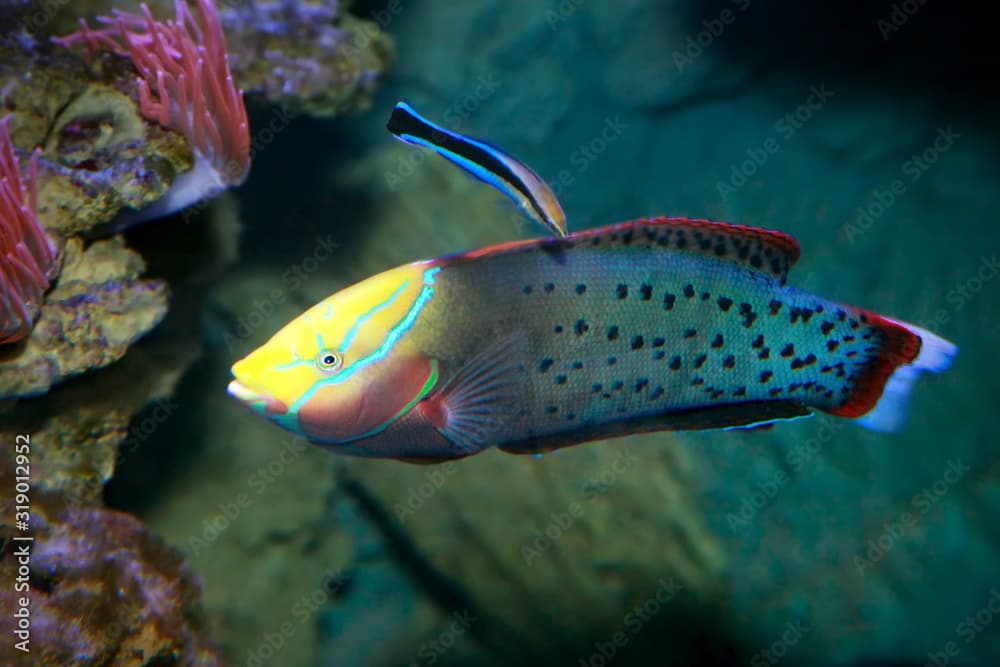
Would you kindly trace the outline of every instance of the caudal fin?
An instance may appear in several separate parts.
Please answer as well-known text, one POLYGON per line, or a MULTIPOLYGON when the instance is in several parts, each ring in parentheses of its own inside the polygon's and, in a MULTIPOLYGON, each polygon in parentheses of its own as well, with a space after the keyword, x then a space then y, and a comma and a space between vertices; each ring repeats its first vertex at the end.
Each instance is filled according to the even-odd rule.
POLYGON ((882 316, 869 314, 870 323, 885 334, 885 343, 879 357, 869 365, 851 398, 834 413, 845 417, 856 418, 861 425, 880 432, 895 432, 903 426, 907 417, 910 393, 914 382, 924 372, 939 373, 949 368, 958 350, 956 345, 920 327, 882 316))

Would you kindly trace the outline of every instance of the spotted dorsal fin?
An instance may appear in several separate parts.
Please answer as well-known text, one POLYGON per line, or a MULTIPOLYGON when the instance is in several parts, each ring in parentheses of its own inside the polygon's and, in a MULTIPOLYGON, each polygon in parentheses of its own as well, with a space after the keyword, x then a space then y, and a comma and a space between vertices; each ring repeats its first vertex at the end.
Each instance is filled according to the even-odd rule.
POLYGON ((740 264, 772 276, 784 284, 790 268, 800 256, 800 247, 795 238, 783 232, 749 226, 699 219, 671 217, 637 219, 593 231, 613 243, 628 245, 651 244, 672 249, 701 254, 740 264))
POLYGON ((514 241, 483 248, 444 259, 453 260, 468 260, 496 254, 537 251, 544 252, 558 262, 564 261, 564 254, 578 247, 625 246, 636 249, 655 246, 699 254, 735 263, 773 277, 784 285, 788 271, 801 254, 798 242, 791 236, 782 232, 761 228, 706 220, 675 217, 657 217, 637 219, 608 226, 574 233, 564 238, 549 238, 514 241))

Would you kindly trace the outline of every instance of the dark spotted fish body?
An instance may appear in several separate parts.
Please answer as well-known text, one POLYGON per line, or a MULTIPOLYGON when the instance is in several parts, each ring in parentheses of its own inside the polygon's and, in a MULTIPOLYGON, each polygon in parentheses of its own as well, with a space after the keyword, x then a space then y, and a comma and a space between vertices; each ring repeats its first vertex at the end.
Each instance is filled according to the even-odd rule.
MULTIPOLYGON (((807 415, 814 409, 863 421, 869 427, 890 431, 900 426, 908 387, 919 370, 942 370, 956 351, 954 346, 928 332, 855 307, 835 303, 784 285, 787 272, 800 253, 796 240, 780 232, 690 219, 658 218, 577 233, 566 238, 518 242, 399 268, 378 293, 391 292, 391 285, 421 282, 425 299, 392 346, 409 346, 401 355, 391 386, 410 386, 364 425, 365 437, 308 428, 334 411, 335 393, 312 409, 307 400, 296 408, 306 436, 349 454, 437 460, 467 455, 493 445, 510 452, 530 453, 638 431, 749 426, 807 415), (427 389, 431 366, 437 378, 427 389)), ((378 363, 391 364, 392 349, 378 363)))

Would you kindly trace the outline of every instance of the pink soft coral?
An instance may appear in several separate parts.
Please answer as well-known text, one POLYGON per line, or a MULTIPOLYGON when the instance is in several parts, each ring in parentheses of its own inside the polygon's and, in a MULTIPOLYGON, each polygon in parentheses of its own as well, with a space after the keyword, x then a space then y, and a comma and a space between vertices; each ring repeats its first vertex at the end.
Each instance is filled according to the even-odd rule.
POLYGON ((175 18, 164 23, 156 20, 145 3, 140 6, 141 15, 115 10, 112 17, 99 17, 98 21, 109 27, 92 31, 84 19, 80 19, 81 31, 55 40, 66 47, 84 43, 92 57, 101 47, 129 57, 140 74, 138 81, 140 109, 144 116, 184 135, 192 146, 196 160, 193 170, 178 177, 166 195, 151 206, 131 216, 129 222, 137 222, 167 215, 198 201, 217 195, 226 188, 243 182, 250 167, 250 145, 247 116, 242 94, 234 85, 228 62, 225 39, 217 10, 211 0, 196 0, 201 21, 196 22, 184 0, 175 0, 175 18))
POLYGON ((22 182, 18 160, 13 147, 9 130, 10 116, 0 119, 0 344, 14 342, 29 334, 43 301, 43 296, 55 267, 57 251, 37 219, 37 194, 38 150, 32 154, 29 165, 29 174, 26 182, 22 182))

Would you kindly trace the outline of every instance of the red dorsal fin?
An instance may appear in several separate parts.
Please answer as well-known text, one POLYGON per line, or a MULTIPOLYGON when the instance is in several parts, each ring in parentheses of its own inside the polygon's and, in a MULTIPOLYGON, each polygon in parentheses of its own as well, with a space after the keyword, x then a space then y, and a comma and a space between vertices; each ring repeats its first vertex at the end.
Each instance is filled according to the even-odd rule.
POLYGON ((558 261, 562 253, 577 247, 592 247, 604 245, 617 245, 638 248, 656 246, 679 251, 695 253, 732 262, 772 276, 782 284, 786 281, 788 271, 801 254, 798 242, 791 236, 782 232, 749 226, 680 217, 656 217, 637 219, 604 227, 576 232, 564 238, 551 238, 514 241, 491 246, 441 260, 469 260, 491 255, 515 252, 543 251, 558 261))

